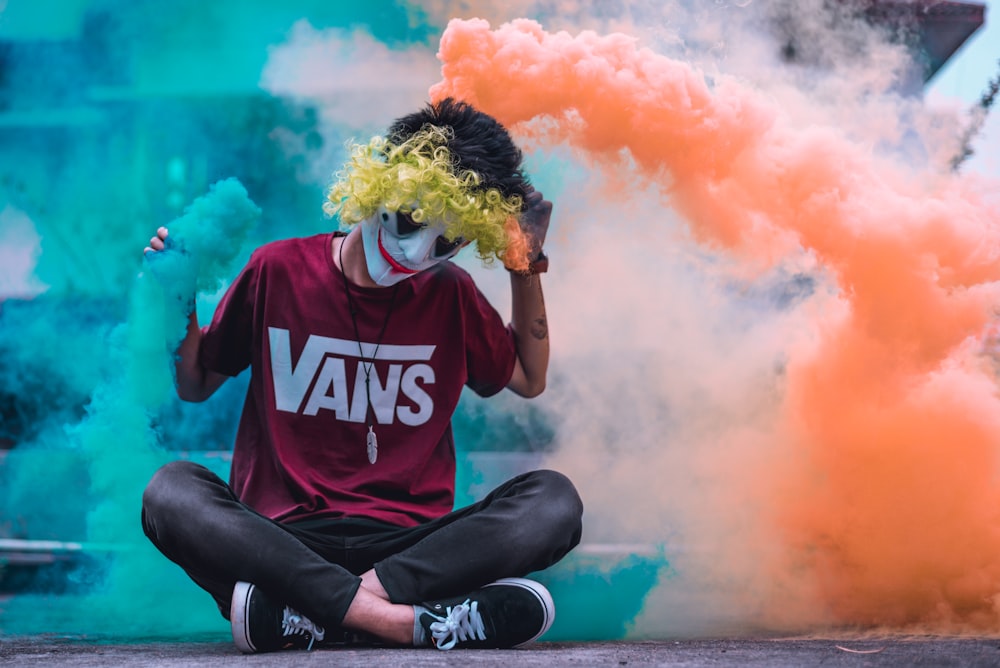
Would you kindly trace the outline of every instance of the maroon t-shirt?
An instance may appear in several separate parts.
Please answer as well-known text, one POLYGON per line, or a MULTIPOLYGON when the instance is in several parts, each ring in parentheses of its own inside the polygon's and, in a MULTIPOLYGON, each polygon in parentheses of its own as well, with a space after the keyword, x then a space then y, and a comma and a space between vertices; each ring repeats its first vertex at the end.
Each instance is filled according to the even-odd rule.
POLYGON ((262 514, 280 521, 344 517, 366 517, 408 527, 450 512, 454 501, 455 459, 451 420, 464 384, 484 397, 501 391, 511 377, 516 359, 512 334, 466 272, 448 261, 385 289, 350 286, 361 346, 350 315, 343 274, 336 268, 331 254, 332 234, 278 241, 260 247, 228 290, 203 334, 199 359, 207 369, 234 376, 250 365, 252 374, 234 448, 230 483, 239 498, 262 514), (369 419, 373 420, 379 448, 376 464, 369 463, 366 444, 369 419), (366 361, 375 357, 366 394, 362 348, 366 361), (368 418, 368 393, 373 410, 368 418))

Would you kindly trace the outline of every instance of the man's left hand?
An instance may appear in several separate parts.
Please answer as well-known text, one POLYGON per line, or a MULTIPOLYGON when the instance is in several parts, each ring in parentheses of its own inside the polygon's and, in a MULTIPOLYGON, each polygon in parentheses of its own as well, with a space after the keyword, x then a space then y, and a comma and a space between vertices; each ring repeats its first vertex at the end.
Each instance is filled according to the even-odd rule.
POLYGON ((519 221, 522 230, 527 236, 530 242, 529 259, 535 259, 542 250, 550 222, 553 205, 551 201, 545 200, 542 193, 530 186, 524 200, 524 210, 521 215, 519 221))

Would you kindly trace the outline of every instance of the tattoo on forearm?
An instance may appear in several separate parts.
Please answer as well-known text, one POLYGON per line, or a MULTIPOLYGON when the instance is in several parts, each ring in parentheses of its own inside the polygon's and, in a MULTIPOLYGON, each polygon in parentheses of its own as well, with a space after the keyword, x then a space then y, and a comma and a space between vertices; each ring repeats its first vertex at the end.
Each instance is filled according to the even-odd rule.
POLYGON ((546 339, 548 334, 547 321, 544 315, 533 320, 530 330, 533 337, 539 340, 546 339))

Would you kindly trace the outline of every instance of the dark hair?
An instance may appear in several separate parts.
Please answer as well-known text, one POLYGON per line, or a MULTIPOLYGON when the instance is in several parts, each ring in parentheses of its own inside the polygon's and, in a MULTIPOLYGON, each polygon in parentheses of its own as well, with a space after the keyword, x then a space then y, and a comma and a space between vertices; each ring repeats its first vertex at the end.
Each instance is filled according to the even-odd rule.
POLYGON ((522 170, 523 155, 506 130, 496 119, 466 103, 449 97, 428 105, 422 110, 396 119, 389 128, 388 137, 391 142, 400 144, 427 125, 450 129, 447 147, 453 158, 457 170, 472 170, 482 178, 481 189, 497 188, 505 197, 516 195, 524 199, 530 183, 522 170))

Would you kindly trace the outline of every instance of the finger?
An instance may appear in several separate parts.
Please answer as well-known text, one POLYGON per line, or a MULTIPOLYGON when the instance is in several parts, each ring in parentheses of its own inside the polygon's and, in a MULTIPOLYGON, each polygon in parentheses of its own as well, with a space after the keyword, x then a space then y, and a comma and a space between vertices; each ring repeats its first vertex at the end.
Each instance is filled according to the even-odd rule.
POLYGON ((168 228, 162 226, 157 229, 157 236, 161 239, 166 239, 169 234, 168 228))
POLYGON ((526 212, 532 220, 541 220, 546 219, 550 216, 553 206, 552 202, 547 200, 541 200, 538 202, 533 204, 526 212))
POLYGON ((525 198, 525 202, 528 208, 535 206, 539 202, 543 200, 543 194, 539 191, 533 190, 527 194, 525 198))

